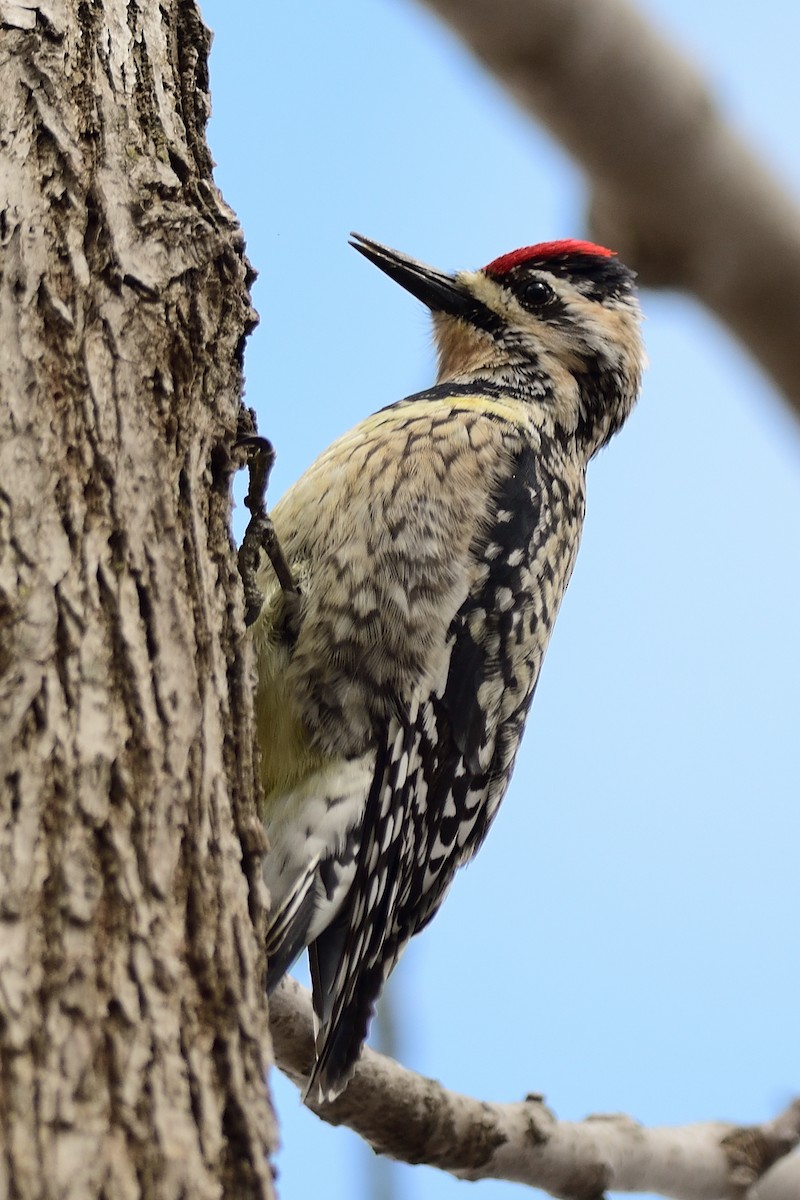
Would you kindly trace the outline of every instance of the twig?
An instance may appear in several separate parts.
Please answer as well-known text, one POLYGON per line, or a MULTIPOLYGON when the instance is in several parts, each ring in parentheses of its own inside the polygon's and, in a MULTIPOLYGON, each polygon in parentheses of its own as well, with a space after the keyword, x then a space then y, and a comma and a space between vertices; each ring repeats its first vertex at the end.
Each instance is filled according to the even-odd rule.
MULTIPOLYGON (((568 1200, 601 1200, 606 1188, 626 1192, 652 1192, 679 1200, 740 1200, 758 1180, 757 1200, 796 1200, 800 1194, 800 1157, 795 1155, 772 1168, 777 1159, 788 1154, 800 1142, 800 1101, 794 1103, 777 1119, 760 1126, 738 1127, 723 1121, 649 1130, 625 1115, 593 1116, 581 1122, 558 1121, 537 1094, 515 1104, 488 1103, 449 1091, 436 1082, 418 1075, 367 1048, 362 1055, 353 1080, 341 1097, 330 1105, 309 1105, 325 1122, 350 1126, 377 1151, 401 1161, 431 1165, 464 1179, 494 1178, 527 1184, 568 1200)), ((286 978, 270 999, 271 1029, 277 1065, 301 1089, 313 1065, 313 1032, 310 995, 294 981, 286 978)))

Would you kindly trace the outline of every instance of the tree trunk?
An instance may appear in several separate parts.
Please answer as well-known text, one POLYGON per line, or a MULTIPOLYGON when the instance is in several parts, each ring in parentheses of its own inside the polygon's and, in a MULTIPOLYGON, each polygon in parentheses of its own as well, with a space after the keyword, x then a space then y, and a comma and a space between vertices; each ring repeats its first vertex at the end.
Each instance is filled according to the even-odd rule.
POLYGON ((251 729, 251 664, 243 638, 242 600, 229 533, 231 454, 240 394, 243 339, 253 322, 241 231, 214 187, 206 142, 208 36, 193 0, 7 1, 0 13, 0 778, 0 1197, 80 1197, 269 1197, 273 1122, 264 1080, 270 1044, 263 987, 263 912, 251 729))

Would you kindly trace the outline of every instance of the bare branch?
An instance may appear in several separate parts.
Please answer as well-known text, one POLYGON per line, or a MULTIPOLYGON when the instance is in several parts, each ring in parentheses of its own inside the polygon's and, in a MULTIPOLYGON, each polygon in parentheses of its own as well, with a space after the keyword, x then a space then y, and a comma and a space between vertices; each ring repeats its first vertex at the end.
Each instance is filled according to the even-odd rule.
MULTIPOLYGON (((390 1059, 367 1049, 346 1092, 331 1105, 308 1105, 323 1119, 333 1125, 345 1124, 365 1139, 375 1151, 409 1163, 425 1163, 466 1179, 498 1178, 540 1188, 566 1200, 599 1200, 607 1188, 625 1192, 651 1191, 678 1200, 743 1200, 752 1184, 760 1180, 757 1200, 788 1200, 800 1190, 800 1158, 795 1156, 771 1172, 770 1167, 800 1142, 800 1101, 795 1102, 780 1117, 761 1126, 737 1127, 720 1121, 673 1128, 646 1129, 625 1115, 594 1116, 578 1123, 558 1121, 539 1095, 514 1104, 488 1103, 448 1091, 437 1082, 415 1074, 390 1059)), ((296 981, 286 979, 271 999, 271 1028, 277 1064, 298 1087, 304 1088, 313 1063, 313 1035, 310 996, 296 981)))
POLYGON ((424 0, 445 20, 524 106, 545 123, 588 172, 592 189, 591 224, 598 239, 616 248, 649 285, 685 288, 709 306, 746 343, 800 414, 800 378, 796 332, 800 324, 800 210, 760 160, 725 123, 709 91, 692 65, 652 28, 626 0, 424 0))

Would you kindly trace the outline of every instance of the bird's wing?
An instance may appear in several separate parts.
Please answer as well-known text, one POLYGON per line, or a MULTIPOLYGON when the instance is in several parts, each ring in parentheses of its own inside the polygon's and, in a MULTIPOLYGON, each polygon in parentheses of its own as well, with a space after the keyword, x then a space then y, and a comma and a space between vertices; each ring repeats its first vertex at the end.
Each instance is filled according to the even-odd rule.
MULTIPOLYGON (((458 866, 470 858, 483 840, 506 788, 541 662, 538 638, 530 636, 530 622, 537 620, 536 581, 531 575, 527 556, 517 557, 512 550, 533 540, 539 520, 539 496, 532 462, 522 464, 508 485, 505 527, 502 519, 482 545, 478 576, 469 596, 451 622, 442 678, 423 696, 417 695, 390 718, 381 730, 352 887, 334 922, 309 946, 315 1004, 318 1019, 317 1064, 308 1089, 323 1098, 345 1082, 366 1034, 375 999, 408 940, 432 918, 441 903, 458 866)), ((547 642, 542 629, 541 650, 547 642)))
POLYGON ((267 980, 267 992, 271 992, 302 951, 306 943, 306 933, 312 918, 316 900, 316 880, 319 867, 319 854, 315 854, 308 861, 301 875, 295 880, 291 889, 276 912, 271 914, 271 921, 266 934, 265 949, 268 961, 267 980))

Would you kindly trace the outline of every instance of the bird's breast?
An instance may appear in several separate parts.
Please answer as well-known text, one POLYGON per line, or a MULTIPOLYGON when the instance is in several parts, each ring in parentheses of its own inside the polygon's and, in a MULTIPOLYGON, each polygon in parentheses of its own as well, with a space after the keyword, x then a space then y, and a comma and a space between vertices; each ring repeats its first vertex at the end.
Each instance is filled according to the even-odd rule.
MULTIPOLYGON (((262 705, 263 719, 290 722, 293 739, 318 755, 354 758, 371 745, 377 726, 441 680, 451 651, 450 631, 453 620, 477 588, 486 569, 485 548, 498 539, 507 572, 496 580, 495 602, 504 605, 507 589, 535 590, 531 557, 539 552, 534 525, 543 516, 526 478, 515 485, 520 453, 538 457, 537 443, 503 415, 485 412, 473 396, 458 402, 408 401, 376 415, 338 441, 315 462, 272 512, 276 530, 290 561, 304 564, 302 619, 295 645, 286 652, 262 705)), ((557 524, 560 518, 557 494, 547 510, 557 524)))

